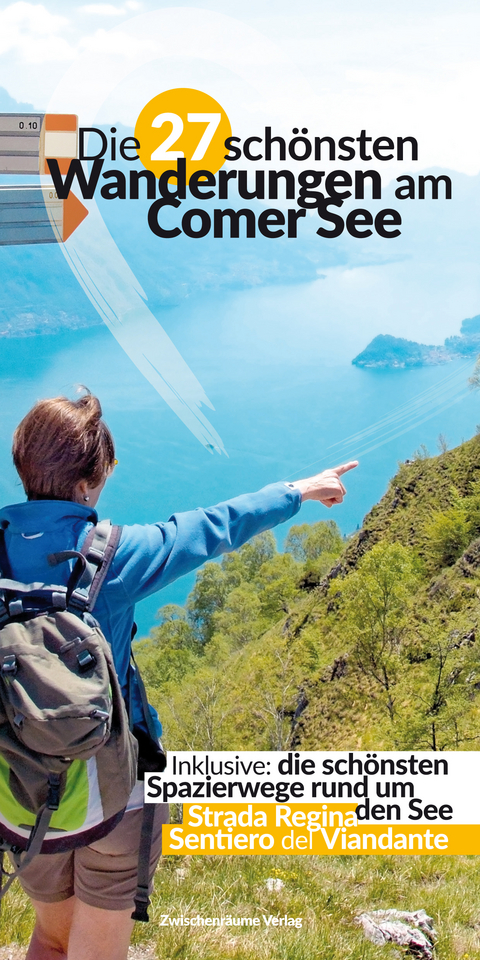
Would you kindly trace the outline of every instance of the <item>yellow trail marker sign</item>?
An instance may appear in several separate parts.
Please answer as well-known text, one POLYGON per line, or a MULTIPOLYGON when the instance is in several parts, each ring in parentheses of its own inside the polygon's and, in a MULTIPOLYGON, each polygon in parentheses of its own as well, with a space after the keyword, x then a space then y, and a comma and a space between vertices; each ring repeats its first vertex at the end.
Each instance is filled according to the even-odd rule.
POLYGON ((88 211, 71 191, 66 200, 60 200, 52 186, 23 185, 25 186, 0 186, 0 245, 65 242, 87 215, 88 211))
POLYGON ((68 170, 70 161, 78 156, 78 120, 77 115, 32 113, 27 114, 0 113, 0 174, 50 174, 45 160, 53 158, 58 159, 60 172, 64 175, 68 170))

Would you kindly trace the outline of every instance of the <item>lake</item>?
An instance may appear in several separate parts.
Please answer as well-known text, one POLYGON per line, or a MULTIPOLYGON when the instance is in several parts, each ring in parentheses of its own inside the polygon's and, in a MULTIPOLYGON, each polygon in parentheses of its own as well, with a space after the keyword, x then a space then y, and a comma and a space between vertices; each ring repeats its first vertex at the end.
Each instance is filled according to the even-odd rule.
MULTIPOLYGON (((72 396, 74 384, 84 383, 100 397, 107 421, 116 438, 119 465, 103 493, 99 513, 118 523, 151 522, 168 518, 172 512, 208 505, 276 480, 305 476, 347 459, 360 458, 360 467, 346 478, 349 492, 344 505, 330 512, 318 505, 306 504, 300 520, 336 519, 345 535, 355 530, 372 504, 381 497, 400 460, 410 457, 422 443, 435 455, 440 433, 451 447, 472 435, 480 418, 480 396, 467 389, 472 363, 460 360, 445 365, 403 370, 361 370, 351 365, 351 358, 380 330, 378 317, 356 324, 353 310, 335 313, 334 300, 328 301, 328 282, 335 283, 335 272, 330 277, 310 283, 201 294, 156 314, 215 405, 215 411, 204 411, 224 441, 229 457, 212 455, 192 436, 139 373, 103 325, 54 335, 2 339, 0 483, 3 503, 24 498, 10 461, 11 432, 37 398, 65 393, 72 396)), ((194 576, 185 578, 137 607, 140 634, 145 634, 154 623, 155 611, 166 602, 184 602, 194 576)), ((278 532, 280 544, 287 529, 285 525, 278 532)))

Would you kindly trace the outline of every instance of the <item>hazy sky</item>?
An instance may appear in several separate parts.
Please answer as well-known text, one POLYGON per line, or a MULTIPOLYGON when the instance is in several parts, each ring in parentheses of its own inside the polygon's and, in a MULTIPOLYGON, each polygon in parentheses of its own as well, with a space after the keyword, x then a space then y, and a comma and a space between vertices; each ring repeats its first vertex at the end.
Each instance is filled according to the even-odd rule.
MULTIPOLYGON (((321 280, 303 290, 301 305, 296 294, 264 288, 271 318, 275 317, 275 343, 286 345, 294 317, 301 357, 312 336, 328 338, 333 329, 342 349, 348 341, 351 357, 379 332, 437 343, 459 330, 461 321, 480 310, 480 263, 478 255, 478 182, 472 178, 480 172, 480 129, 477 100, 480 87, 480 6, 477 0, 303 0, 236 0, 194 0, 187 6, 155 0, 124 0, 120 3, 85 3, 62 0, 0 2, 0 84, 14 100, 45 111, 78 113, 81 126, 121 123, 132 129, 143 106, 160 92, 176 87, 196 87, 216 98, 227 112, 235 135, 262 135, 265 124, 286 138, 294 127, 307 127, 311 136, 357 136, 364 127, 370 136, 415 136, 419 143, 418 172, 431 166, 453 171, 453 203, 405 203, 403 236, 395 243, 353 241, 347 262, 328 267, 328 242, 316 241, 321 280)), ((139 339, 139 325, 130 300, 138 286, 90 202, 90 216, 62 249, 88 265, 92 291, 100 289, 118 314, 126 310, 131 322, 131 342, 124 347, 135 362, 135 351, 150 356, 139 339), (124 297, 123 282, 131 287, 124 297)), ((254 290, 252 309, 245 294, 235 324, 228 313, 228 328, 248 353, 265 348, 267 365, 272 337, 263 337, 255 307, 260 301, 254 290)), ((399 163, 368 163, 382 167, 383 183, 399 175, 399 163)), ((194 414, 200 394, 174 384, 183 401, 188 394, 194 414)), ((0 111, 13 109, 9 99, 0 91, 0 111)), ((192 328, 197 328, 197 300, 192 297, 192 328)), ((213 270, 220 270, 223 245, 219 247, 213 270)), ((231 354, 239 362, 240 345, 233 343, 231 354)), ((177 341, 172 312, 161 319, 171 323, 177 341)), ((151 325, 144 329, 145 340, 151 340, 151 325)))
POLYGON ((100 109, 101 96, 97 96, 98 118, 132 125, 146 99, 171 86, 197 86, 220 98, 237 130, 256 133, 266 121, 281 125, 307 124, 311 132, 338 136, 358 133, 363 126, 376 135, 417 135, 421 146, 421 166, 438 165, 473 174, 480 170, 480 129, 476 96, 480 83, 480 8, 477 0, 355 0, 302 0, 293 9, 290 0, 235 0, 166 4, 148 0, 126 0, 122 3, 80 3, 51 0, 41 3, 19 1, 12 3, 0 2, 0 84, 16 99, 44 109, 68 70, 77 93, 69 109, 80 113, 88 108, 88 82, 101 89, 117 70, 122 79, 100 109))

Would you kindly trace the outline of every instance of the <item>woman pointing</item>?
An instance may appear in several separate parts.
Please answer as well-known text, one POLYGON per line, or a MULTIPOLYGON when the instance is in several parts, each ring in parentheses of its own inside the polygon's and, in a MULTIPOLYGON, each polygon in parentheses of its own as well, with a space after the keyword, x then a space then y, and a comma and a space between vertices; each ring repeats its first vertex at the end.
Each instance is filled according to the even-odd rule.
MULTIPOLYGON (((144 724, 141 694, 130 666, 131 637, 135 603, 210 560, 243 545, 248 539, 293 517, 305 500, 315 500, 329 508, 342 502, 346 492, 342 477, 358 464, 356 460, 291 483, 278 482, 205 509, 176 513, 165 521, 125 526, 95 603, 94 614, 110 646, 123 695, 129 699, 131 726, 144 724)), ((21 422, 14 434, 13 457, 28 500, 4 508, 0 513, 6 551, 13 578, 18 581, 51 583, 52 573, 47 556, 64 551, 79 550, 97 521, 96 505, 116 462, 113 438, 103 419, 99 400, 88 393, 74 402, 62 397, 39 401, 21 422)), ((143 805, 141 784, 134 789, 122 820, 110 833, 95 842, 62 853, 38 854, 20 875, 20 880, 36 911, 36 923, 26 960, 126 960, 133 925, 132 912, 137 880, 137 866, 143 805)), ((169 814, 166 804, 156 805, 150 868, 150 884, 161 850, 161 829, 169 814)), ((162 730, 154 710, 149 708, 159 736, 162 730)), ((58 584, 62 575, 60 565, 54 573, 58 584)))

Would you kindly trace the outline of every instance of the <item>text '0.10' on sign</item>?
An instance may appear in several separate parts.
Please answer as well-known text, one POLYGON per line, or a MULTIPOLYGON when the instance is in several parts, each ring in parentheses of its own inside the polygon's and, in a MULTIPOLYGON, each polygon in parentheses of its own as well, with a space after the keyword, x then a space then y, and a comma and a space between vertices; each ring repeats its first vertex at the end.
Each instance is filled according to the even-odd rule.
POLYGON ((36 112, 25 114, 0 113, 0 174, 49 174, 46 159, 53 158, 58 160, 60 171, 66 174, 71 160, 77 157, 78 149, 78 117, 72 114, 45 114, 36 112))

